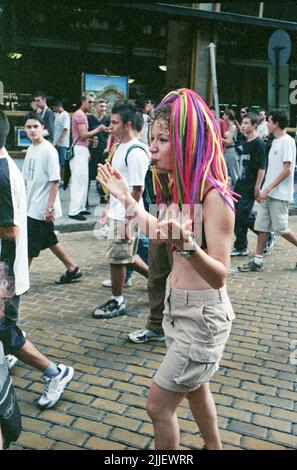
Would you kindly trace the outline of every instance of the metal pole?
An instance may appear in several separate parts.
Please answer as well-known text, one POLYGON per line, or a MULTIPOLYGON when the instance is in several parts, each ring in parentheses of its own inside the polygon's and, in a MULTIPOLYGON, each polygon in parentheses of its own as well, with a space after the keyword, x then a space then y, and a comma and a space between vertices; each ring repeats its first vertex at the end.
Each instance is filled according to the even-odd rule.
POLYGON ((213 92, 214 100, 214 104, 216 116, 218 123, 220 120, 220 116, 219 105, 218 92, 217 81, 216 70, 215 49, 215 44, 211 42, 208 46, 210 50, 211 73, 212 81, 213 92))
POLYGON ((284 47, 277 47, 277 45, 274 49, 275 55, 275 107, 279 109, 279 105, 280 87, 280 51, 284 49, 284 47))

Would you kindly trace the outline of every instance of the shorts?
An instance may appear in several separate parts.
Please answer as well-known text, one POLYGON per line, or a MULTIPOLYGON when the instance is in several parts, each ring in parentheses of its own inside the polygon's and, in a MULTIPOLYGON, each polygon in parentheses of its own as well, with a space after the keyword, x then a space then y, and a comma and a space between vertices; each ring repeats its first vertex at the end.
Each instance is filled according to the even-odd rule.
POLYGON ((23 347, 26 341, 26 339, 21 330, 16 324, 18 317, 19 296, 16 296, 11 299, 5 303, 4 314, 6 315, 2 318, 0 318, 0 341, 2 342, 5 354, 14 354, 15 351, 23 347), (14 312, 11 310, 14 309, 14 312))
POLYGON ((187 291, 170 287, 170 275, 167 282, 163 323, 167 352, 154 378, 155 383, 164 389, 180 393, 188 393, 198 388, 201 384, 209 382, 210 379, 219 368, 219 362, 222 357, 223 351, 231 331, 232 321, 235 317, 225 286, 220 289, 210 289, 198 291, 187 291))
POLYGON ((127 227, 122 221, 118 221, 113 219, 109 219, 109 234, 108 232, 109 245, 107 251, 107 259, 110 264, 128 264, 133 263, 135 255, 137 254, 139 234, 139 230, 137 225, 131 227, 131 233, 129 233, 130 239, 128 240, 123 239, 125 231, 127 227))
POLYGON ((28 258, 38 257, 41 251, 48 248, 54 246, 59 243, 57 238, 54 232, 54 226, 53 222, 47 223, 49 222, 34 219, 30 217, 27 217, 28 231, 28 258))
POLYGON ((282 235, 288 233, 289 230, 288 225, 289 202, 272 198, 268 197, 258 206, 256 219, 254 229, 260 232, 274 232, 277 234, 282 235))
POLYGON ((66 156, 67 154, 68 148, 64 146, 58 146, 57 148, 59 159, 59 163, 61 167, 64 167, 65 163, 66 156))

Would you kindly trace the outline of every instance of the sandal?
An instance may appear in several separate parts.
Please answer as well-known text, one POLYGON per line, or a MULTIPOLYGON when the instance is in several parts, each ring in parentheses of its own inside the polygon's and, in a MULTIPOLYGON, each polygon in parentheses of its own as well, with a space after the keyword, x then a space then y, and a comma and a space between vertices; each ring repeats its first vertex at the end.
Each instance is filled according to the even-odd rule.
POLYGON ((73 271, 66 271, 60 278, 55 281, 56 284, 64 284, 69 283, 80 278, 82 275, 82 273, 79 267, 77 265, 73 271))

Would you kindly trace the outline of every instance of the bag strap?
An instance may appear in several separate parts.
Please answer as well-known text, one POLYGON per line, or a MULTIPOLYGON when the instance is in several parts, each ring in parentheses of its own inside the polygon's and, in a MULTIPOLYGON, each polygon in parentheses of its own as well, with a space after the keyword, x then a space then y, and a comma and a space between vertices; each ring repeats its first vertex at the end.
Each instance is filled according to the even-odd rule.
POLYGON ((126 166, 128 166, 128 162, 127 159, 130 152, 134 149, 138 148, 143 150, 146 154, 149 160, 149 156, 147 150, 142 146, 137 144, 133 144, 132 146, 128 148, 125 158, 125 162, 126 166))
POLYGON ((78 137, 73 144, 72 144, 70 148, 74 148, 74 147, 78 141, 79 139, 80 141, 80 137, 78 137))

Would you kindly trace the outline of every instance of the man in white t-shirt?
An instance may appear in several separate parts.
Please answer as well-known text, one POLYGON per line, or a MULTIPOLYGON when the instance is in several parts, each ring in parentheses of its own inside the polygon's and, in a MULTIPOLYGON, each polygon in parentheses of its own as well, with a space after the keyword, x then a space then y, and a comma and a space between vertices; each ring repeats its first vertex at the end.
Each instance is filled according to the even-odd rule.
MULTIPOLYGON (((93 315, 94 318, 109 318, 118 316, 126 313, 126 307, 123 295, 123 288, 125 280, 126 270, 126 265, 131 264, 134 270, 147 277, 148 273, 148 265, 137 255, 138 239, 138 229, 137 225, 132 226, 127 218, 127 214, 124 207, 115 197, 111 196, 108 215, 109 219, 109 236, 110 242, 107 254, 111 269, 112 293, 112 297, 106 303, 95 308, 93 315)), ((124 175, 128 182, 131 193, 135 200, 143 204, 142 195, 145 183, 145 178, 149 164, 149 156, 147 151, 143 145, 135 136, 136 111, 130 105, 126 104, 113 106, 110 123, 111 134, 120 141, 112 159, 112 167, 118 170, 124 175)))
POLYGON ((80 268, 74 264, 68 254, 59 242, 54 231, 54 220, 62 215, 61 205, 58 190, 58 185, 60 177, 58 155, 54 146, 43 138, 43 123, 41 115, 31 112, 25 117, 25 130, 32 143, 27 150, 23 168, 23 174, 27 189, 28 213, 28 247, 29 267, 34 257, 38 257, 41 250, 48 248, 52 251, 65 266, 67 270, 55 283, 61 284, 69 283, 81 277, 82 275, 80 268))
POLYGON ((56 115, 54 126, 54 145, 58 151, 59 159, 61 180, 64 180, 64 170, 65 162, 67 151, 70 145, 70 116, 68 112, 64 110, 62 101, 56 101, 53 107, 53 109, 56 115))
POLYGON ((294 245, 297 246, 297 236, 289 229, 288 224, 289 202, 293 200, 294 184, 294 172, 296 157, 296 145, 294 139, 287 134, 285 129, 288 125, 288 118, 285 111, 278 109, 270 112, 268 120, 268 131, 275 136, 268 157, 268 165, 265 182, 256 200, 260 203, 254 227, 257 231, 261 232, 258 237, 256 255, 246 264, 238 268, 241 271, 261 271, 263 268, 263 254, 268 236, 268 232, 272 231, 280 235, 294 245))
POLYGON ((268 131, 268 126, 266 118, 267 118, 265 110, 260 110, 258 113, 259 123, 256 132, 258 137, 263 140, 266 141, 268 137, 269 132, 268 131))
MULTIPOLYGON (((72 378, 74 371, 72 367, 61 364, 57 365, 46 358, 28 339, 22 330, 17 326, 20 295, 29 290, 29 276, 27 250, 27 215, 26 192, 23 178, 17 166, 9 156, 5 149, 6 138, 9 131, 9 123, 4 113, 0 109, 0 260, 6 264, 8 271, 8 276, 11 281, 11 288, 15 288, 15 295, 4 303, 4 316, 0 314, 0 340, 3 344, 5 354, 10 356, 9 360, 15 362, 17 358, 44 373, 45 386, 43 394, 38 403, 42 409, 53 407, 60 398, 66 386, 72 378)), ((7 364, 12 366, 12 362, 7 364)))

